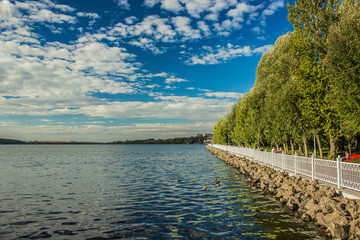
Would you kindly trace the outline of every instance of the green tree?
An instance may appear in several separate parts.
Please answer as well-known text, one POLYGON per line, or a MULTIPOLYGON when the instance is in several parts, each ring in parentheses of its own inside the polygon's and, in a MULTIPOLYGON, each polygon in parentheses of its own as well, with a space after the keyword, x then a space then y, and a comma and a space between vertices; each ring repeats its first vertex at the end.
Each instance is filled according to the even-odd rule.
POLYGON ((223 119, 219 119, 215 125, 214 127, 213 134, 213 142, 219 144, 227 144, 227 137, 225 131, 224 123, 223 119))
POLYGON ((350 143, 360 130, 360 50, 360 6, 359 1, 346 1, 344 7, 344 12, 339 22, 333 25, 330 29, 327 41, 328 48, 328 52, 326 60, 326 64, 329 75, 329 80, 331 99, 332 104, 340 115, 341 127, 342 133, 350 143))
POLYGON ((252 144, 256 142, 256 137, 254 133, 254 111, 251 111, 251 101, 249 93, 243 96, 239 101, 237 105, 236 112, 236 116, 235 120, 236 122, 234 130, 234 135, 235 143, 243 145, 246 145, 250 147, 252 144))
POLYGON ((290 143, 292 152, 294 152, 294 143, 299 141, 299 136, 301 123, 298 109, 296 103, 298 98, 296 90, 296 82, 291 69, 296 65, 297 60, 291 52, 291 39, 293 35, 292 33, 287 33, 277 39, 273 49, 263 55, 258 65, 256 75, 256 81, 252 91, 258 91, 265 96, 264 103, 261 113, 265 138, 271 143, 276 145, 283 144, 286 152, 288 151, 288 143, 290 143), (262 91, 258 89, 263 89, 262 91))
POLYGON ((299 99, 299 106, 306 128, 316 137, 319 148, 321 159, 323 156, 320 135, 325 133, 329 136, 330 142, 330 148, 334 148, 335 142, 339 132, 339 125, 337 121, 336 114, 329 101, 328 92, 328 76, 325 69, 324 60, 327 54, 327 41, 329 29, 333 23, 338 21, 340 10, 340 0, 298 0, 293 7, 288 3, 289 17, 289 21, 294 25, 293 52, 299 60, 299 64, 294 73, 298 82, 298 92, 302 94, 299 99))

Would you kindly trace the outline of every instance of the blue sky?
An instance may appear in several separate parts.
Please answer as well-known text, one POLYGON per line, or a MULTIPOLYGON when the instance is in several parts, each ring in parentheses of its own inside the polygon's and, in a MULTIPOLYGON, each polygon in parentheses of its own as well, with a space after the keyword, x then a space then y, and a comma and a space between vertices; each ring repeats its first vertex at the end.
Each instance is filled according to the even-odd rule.
POLYGON ((259 1, 253 0, 53 0, 27 1, 0 0, 0 137, 29 140, 113 141, 117 140, 178 137, 211 132, 216 121, 227 113, 242 94, 251 90, 255 80, 256 67, 263 53, 271 49, 277 38, 293 29, 287 18, 286 2, 282 0, 259 1))

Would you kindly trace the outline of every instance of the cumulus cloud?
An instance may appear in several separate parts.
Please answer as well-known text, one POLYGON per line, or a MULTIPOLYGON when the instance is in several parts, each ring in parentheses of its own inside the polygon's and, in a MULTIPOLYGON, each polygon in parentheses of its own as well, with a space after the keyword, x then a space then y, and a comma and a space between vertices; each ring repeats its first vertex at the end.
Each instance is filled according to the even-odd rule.
POLYGON ((273 15, 276 11, 285 6, 284 1, 284 0, 273 1, 263 12, 263 15, 273 15))
MULTIPOLYGON (((96 93, 96 92, 114 94, 122 93, 131 94, 136 92, 137 86, 123 81, 124 77, 134 74, 139 68, 139 63, 135 62, 136 55, 128 53, 126 49, 118 47, 111 47, 97 40, 104 37, 96 34, 91 37, 83 37, 77 42, 70 44, 55 42, 40 43, 41 36, 33 32, 32 25, 38 22, 59 23, 57 24, 76 22, 76 18, 54 12, 50 9, 71 12, 75 9, 61 5, 53 4, 49 1, 43 2, 30 2, 12 4, 6 1, 1 1, 1 11, 6 13, 7 18, 0 21, 0 27, 3 31, 0 37, 0 81, 1 85, 0 96, 12 96, 17 97, 28 102, 35 101, 34 107, 36 110, 39 99, 46 99, 47 103, 57 104, 61 98, 72 99, 83 98, 89 100, 86 95, 96 93), (19 14, 20 10, 28 11, 27 15, 19 14), (116 79, 108 77, 117 75, 116 79)), ((96 14, 77 13, 79 17, 87 17, 98 18, 96 14)), ((19 110, 9 110, 13 114, 18 114, 19 110)))
POLYGON ((187 82, 189 81, 181 78, 177 78, 172 76, 173 77, 166 78, 165 81, 166 84, 171 84, 181 82, 187 82))
POLYGON ((132 16, 125 18, 125 22, 128 24, 134 24, 138 19, 136 18, 138 17, 132 16))
POLYGON ((151 8, 155 6, 157 4, 161 2, 161 0, 144 0, 144 4, 143 2, 144 6, 145 6, 149 8, 151 8))
POLYGON ((28 15, 27 21, 33 22, 44 23, 59 23, 57 24, 68 23, 73 24, 77 22, 76 17, 68 14, 70 12, 74 11, 74 9, 65 7, 62 5, 53 4, 52 2, 40 2, 31 1, 23 3, 16 1, 16 7, 20 10, 25 11, 28 15))
POLYGON ((236 4, 236 8, 232 9, 227 12, 227 16, 231 18, 232 18, 232 23, 234 28, 237 29, 241 28, 241 27, 240 23, 244 22, 244 14, 247 13, 253 13, 257 10, 261 8, 263 8, 263 6, 262 4, 255 6, 249 5, 243 2, 236 4))
POLYGON ((125 19, 125 23, 118 23, 113 27, 109 28, 106 32, 106 39, 115 38, 119 38, 125 40, 130 44, 146 50, 149 50, 156 54, 164 53, 167 49, 162 43, 178 43, 179 41, 184 42, 191 40, 198 40, 205 36, 211 36, 211 29, 203 20, 196 23, 193 23, 191 18, 184 16, 177 16, 169 18, 160 17, 156 15, 149 15, 142 20, 135 23, 136 19, 133 17, 129 17, 125 19))
POLYGON ((131 85, 114 81, 107 78, 107 74, 113 74, 125 75, 134 73, 136 68, 132 63, 133 55, 126 53, 123 49, 117 48, 111 48, 99 43, 94 43, 78 44, 74 46, 70 46, 58 44, 44 46, 32 46, 20 45, 14 42, 0 42, 0 71, 2 87, 0 90, 0 95, 14 96, 18 96, 30 98, 47 97, 53 96, 55 98, 59 97, 84 96, 90 92, 101 92, 113 94, 118 93, 132 93, 136 91, 131 85), (98 51, 108 54, 99 56, 98 51))
POLYGON ((200 18, 200 14, 204 12, 208 11, 208 10, 212 4, 212 1, 210 0, 199 0, 195 1, 191 0, 182 0, 182 1, 185 5, 185 7, 190 16, 197 18, 200 18))
POLYGON ((162 18, 156 15, 151 15, 146 17, 140 22, 134 25, 130 24, 129 25, 121 23, 117 23, 114 28, 110 28, 107 34, 111 36, 126 38, 134 38, 146 36, 150 39, 153 39, 154 41, 169 42, 174 42, 175 40, 176 33, 169 24, 167 18, 162 18))
POLYGON ((77 12, 76 15, 80 17, 86 17, 94 19, 98 19, 101 17, 96 13, 91 13, 81 12, 77 12))
POLYGON ((166 10, 174 12, 178 12, 182 10, 183 8, 179 2, 178 0, 162 0, 161 3, 161 8, 162 8, 166 10))
POLYGON ((21 14, 20 12, 16 7, 15 9, 15 5, 8 1, 0 1, 0 19, 4 19, 3 20, 18 16, 22 15, 21 14))
POLYGON ((155 101, 144 102, 136 101, 121 102, 117 101, 108 102, 95 98, 87 96, 79 97, 57 99, 51 98, 41 98, 27 99, 19 98, 7 99, 1 98, 0 102, 3 106, 0 111, 1 115, 15 115, 22 114, 34 116, 43 116, 69 114, 82 114, 90 117, 115 118, 145 118, 168 119, 181 119, 185 118, 192 121, 203 121, 203 116, 207 116, 207 121, 215 123, 218 118, 225 114, 227 109, 229 109, 235 100, 223 99, 215 99, 198 97, 178 96, 161 96, 154 96, 155 101))
POLYGON ((115 4, 116 3, 119 7, 126 9, 130 9, 130 5, 127 0, 113 0, 115 4))
POLYGON ((204 65, 213 64, 217 64, 225 62, 231 59, 236 58, 242 56, 251 56, 255 54, 260 54, 269 51, 274 45, 267 45, 252 49, 250 46, 234 46, 231 44, 229 44, 225 47, 219 47, 215 49, 208 47, 204 47, 205 53, 198 55, 193 56, 184 63, 191 65, 201 64, 204 65))
POLYGON ((234 92, 207 92, 203 94, 208 97, 224 98, 237 99, 243 95, 242 93, 234 92))
POLYGON ((145 0, 144 5, 150 8, 153 7, 158 6, 162 9, 178 14, 183 14, 180 16, 172 17, 172 21, 167 24, 172 24, 177 36, 176 38, 174 35, 172 39, 178 40, 180 35, 187 35, 183 38, 179 38, 183 41, 186 41, 211 37, 213 34, 225 36, 229 36, 234 31, 239 30, 243 27, 243 23, 250 24, 258 19, 261 13, 261 24, 265 24, 265 20, 264 16, 270 14, 270 11, 274 12, 283 6, 282 0, 270 3, 266 8, 265 4, 253 5, 249 2, 239 2, 235 0, 198 0, 194 1, 190 0, 166 0, 162 1, 158 0, 145 0), (199 20, 195 25, 194 19, 199 20), (224 18, 219 19, 220 14, 224 18), (178 26, 183 23, 182 27, 178 26), (184 29, 185 25, 187 29, 184 29))
POLYGON ((172 21, 175 26, 175 28, 177 32, 180 36, 183 36, 182 39, 184 41, 188 39, 197 39, 201 38, 201 35, 199 30, 197 29, 193 29, 191 26, 191 19, 187 17, 182 16, 178 16, 173 18, 172 17, 172 21))

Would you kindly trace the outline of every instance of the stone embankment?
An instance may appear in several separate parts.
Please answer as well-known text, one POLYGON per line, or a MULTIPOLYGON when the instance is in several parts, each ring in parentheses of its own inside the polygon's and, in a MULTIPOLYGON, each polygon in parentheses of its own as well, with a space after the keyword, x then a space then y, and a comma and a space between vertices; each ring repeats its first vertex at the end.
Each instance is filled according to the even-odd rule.
POLYGON ((290 176, 287 172, 276 170, 273 168, 247 159, 243 157, 239 157, 227 152, 209 146, 205 146, 208 150, 219 158, 237 169, 239 173, 248 176, 250 185, 262 189, 263 191, 272 195, 287 209, 297 214, 303 221, 312 222, 317 226, 325 230, 326 234, 330 237, 336 239, 360 239, 360 200, 348 199, 338 195, 335 189, 331 187, 320 185, 317 180, 311 181, 304 179, 300 176, 290 176))

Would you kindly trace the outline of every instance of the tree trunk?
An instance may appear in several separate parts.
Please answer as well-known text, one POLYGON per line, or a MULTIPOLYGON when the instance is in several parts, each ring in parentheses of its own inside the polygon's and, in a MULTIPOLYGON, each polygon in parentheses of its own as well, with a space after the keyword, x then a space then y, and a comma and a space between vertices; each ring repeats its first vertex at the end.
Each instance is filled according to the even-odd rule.
POLYGON ((303 138, 304 147, 305 155, 303 156, 308 157, 308 150, 306 137, 303 137, 303 138))
POLYGON ((294 147, 294 143, 292 138, 290 138, 290 142, 292 154, 293 156, 295 152, 294 147))
POLYGON ((349 140, 348 145, 349 152, 351 155, 351 142, 349 140))
POLYGON ((277 142, 276 145, 276 151, 279 151, 279 146, 277 142))
POLYGON ((288 152, 288 145, 286 141, 283 145, 284 147, 284 153, 287 154, 288 152))
POLYGON ((335 160, 335 153, 336 155, 335 149, 336 151, 335 146, 335 137, 332 135, 330 135, 330 159, 335 160))
POLYGON ((360 147, 359 140, 360 135, 358 135, 357 137, 356 135, 355 142, 355 146, 356 152, 359 152, 360 151, 360 147))
POLYGON ((319 135, 316 135, 316 138, 319 150, 320 155, 320 159, 323 159, 323 154, 321 146, 321 141, 319 135))
POLYGON ((299 154, 302 155, 303 154, 302 149, 302 147, 300 143, 298 147, 299 149, 299 154))

